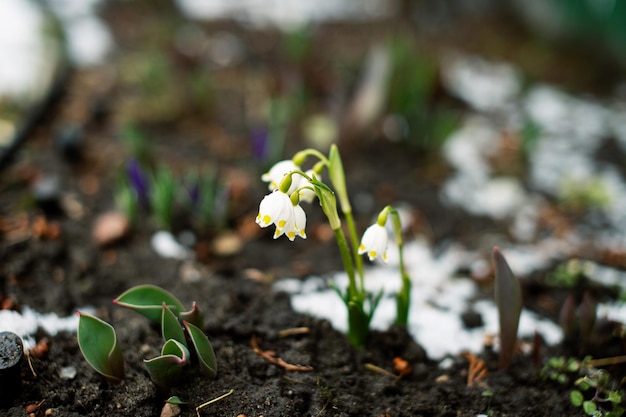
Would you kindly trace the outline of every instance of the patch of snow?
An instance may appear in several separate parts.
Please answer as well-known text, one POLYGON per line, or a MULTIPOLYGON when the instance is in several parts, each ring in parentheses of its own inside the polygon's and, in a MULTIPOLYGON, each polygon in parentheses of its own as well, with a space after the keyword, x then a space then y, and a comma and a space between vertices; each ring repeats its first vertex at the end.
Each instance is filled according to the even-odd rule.
POLYGON ((480 57, 457 54, 446 59, 443 65, 443 81, 450 92, 468 103, 475 109, 481 111, 501 110, 511 108, 520 91, 521 85, 519 71, 513 66, 507 63, 497 62, 488 62, 480 57))
POLYGON ((47 4, 53 12, 61 21, 68 47, 68 51, 73 64, 80 66, 90 66, 102 63, 113 49, 113 38, 108 27, 97 15, 98 9, 104 0, 47 0, 47 4))
POLYGON ((396 12, 397 1, 390 1, 382 2, 375 0, 345 0, 341 1, 327 0, 289 0, 273 1, 251 0, 177 0, 176 3, 179 8, 188 18, 206 20, 233 19, 255 27, 261 27, 276 26, 282 29, 290 29, 317 22, 346 20, 357 21, 364 21, 383 18, 396 12))
POLYGON ((170 258, 182 260, 187 260, 193 258, 193 253, 186 247, 179 243, 176 239, 170 232, 161 230, 156 232, 151 239, 151 245, 155 252, 160 256, 164 258, 170 258))
MULTIPOLYGON (((11 310, 0 310, 0 331, 8 331, 17 334, 23 341, 25 351, 37 345, 34 335, 40 327, 48 334, 53 336, 60 332, 66 332, 73 333, 77 330, 78 318, 75 314, 62 318, 53 313, 39 313, 27 306, 23 306, 21 313, 11 310)), ((93 308, 81 308, 80 311, 93 312, 93 308)))
POLYGON ((0 63, 0 96, 5 95, 19 101, 24 99, 38 98, 40 93, 43 69, 47 67, 46 62, 49 57, 45 50, 51 46, 46 43, 43 35, 45 19, 42 12, 31 1, 19 0, 2 0, 0 4, 0 52, 1 56, 0 63))

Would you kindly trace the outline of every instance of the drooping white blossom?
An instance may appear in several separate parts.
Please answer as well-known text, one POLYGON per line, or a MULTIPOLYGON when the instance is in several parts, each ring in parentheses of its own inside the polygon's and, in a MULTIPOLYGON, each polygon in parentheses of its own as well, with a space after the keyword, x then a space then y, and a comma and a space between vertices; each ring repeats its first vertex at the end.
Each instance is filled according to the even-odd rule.
POLYGON ((272 224, 276 226, 274 236, 274 240, 284 234, 292 241, 298 236, 306 238, 305 228, 306 224, 306 215, 303 209, 298 204, 294 205, 290 199, 289 195, 277 189, 264 197, 259 206, 259 212, 255 222, 264 228, 272 224))
MULTIPOLYGON (((291 160, 283 160, 273 165, 268 172, 262 175, 261 178, 264 182, 268 182, 269 183, 268 187, 271 191, 275 190, 279 186, 285 175, 295 170, 301 169, 291 160)), ((291 186, 289 188, 286 192, 290 194, 295 191, 298 187, 299 181, 297 177, 293 177, 291 186)))
POLYGON ((379 256, 385 263, 387 260, 388 234, 386 228, 377 223, 375 223, 367 228, 363 235, 359 248, 358 253, 361 254, 367 253, 368 257, 372 261, 379 256))

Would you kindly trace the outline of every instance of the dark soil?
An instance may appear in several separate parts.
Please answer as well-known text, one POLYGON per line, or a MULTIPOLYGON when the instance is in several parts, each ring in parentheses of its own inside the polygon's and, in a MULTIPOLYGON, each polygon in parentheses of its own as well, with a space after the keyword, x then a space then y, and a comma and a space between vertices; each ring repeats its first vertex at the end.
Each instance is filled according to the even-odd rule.
MULTIPOLYGON (((571 354, 571 349, 536 347, 534 354, 518 353, 510 370, 498 370, 496 354, 487 347, 478 357, 486 361, 487 376, 473 386, 467 387, 468 359, 456 356, 449 367, 442 370, 402 328, 373 333, 367 346, 357 350, 326 322, 293 312, 287 295, 273 292, 269 284, 276 278, 325 274, 341 269, 341 261, 319 214, 310 215, 307 241, 272 240, 271 233, 254 225, 258 203, 267 190, 258 178, 270 162, 255 159, 249 142, 250 120, 243 120, 249 79, 258 79, 268 94, 283 95, 295 73, 310 91, 309 112, 335 94, 350 94, 355 87, 355 74, 371 40, 396 30, 419 38, 405 22, 385 22, 369 25, 335 25, 319 28, 307 60, 295 65, 285 57, 277 32, 247 32, 233 22, 220 22, 206 28, 207 32, 232 31, 246 46, 244 63, 211 72, 213 93, 209 103, 190 100, 175 108, 149 108, 148 103, 159 98, 145 97, 125 78, 124 61, 131 55, 154 47, 173 66, 171 83, 179 86, 200 63, 173 50, 167 29, 183 21, 162 2, 155 9, 142 2, 116 2, 103 13, 113 29, 119 49, 114 59, 102 68, 75 71, 64 86, 65 93, 32 134, 0 179, 0 215, 2 220, 0 278, 3 308, 27 307, 64 316, 83 306, 96 306, 97 314, 116 328, 126 362, 126 379, 120 384, 109 382, 90 368, 81 355, 74 333, 49 336, 49 350, 22 363, 23 392, 0 411, 3 416, 24 416, 28 405, 40 404, 34 416, 159 416, 166 400, 150 381, 141 360, 156 356, 162 343, 159 331, 138 314, 114 306, 110 301, 134 284, 153 283, 170 291, 187 305, 196 300, 206 316, 205 330, 213 344, 218 361, 218 375, 213 381, 192 370, 172 392, 189 404, 181 406, 181 416, 196 416, 196 407, 233 390, 232 394, 199 410, 201 416, 391 416, 561 416, 582 414, 569 403, 570 386, 540 379, 539 367, 550 355, 571 354), (186 166, 217 166, 222 180, 229 183, 231 201, 224 229, 197 230, 196 261, 183 262, 158 257, 149 244, 156 227, 143 215, 124 240, 105 247, 95 245, 91 231, 97 215, 115 208, 113 192, 129 152, 120 138, 128 123, 138 127, 148 137, 153 158, 181 174, 186 166), (65 126, 81 126, 79 157, 58 150, 58 131, 65 126), (58 199, 37 202, 31 190, 38 178, 56 176, 60 182, 58 199), (251 346, 255 339, 262 351, 270 351, 288 363, 313 367, 311 371, 290 371, 264 360, 251 346), (211 245, 226 232, 234 233, 244 246, 233 254, 223 255, 211 245), (402 379, 371 370, 369 363, 394 373, 394 358, 406 359, 413 371, 402 379), (75 378, 62 379, 59 371, 70 365, 77 369, 75 378), (32 225, 36 218, 44 218, 47 232, 36 232, 32 225), (282 337, 281 330, 305 327, 308 332, 282 337), (190 279, 190 269, 200 275, 190 279)), ((402 200, 415 208, 417 219, 410 232, 424 234, 438 247, 456 241, 477 249, 486 235, 506 236, 503 226, 489 219, 473 218, 440 204, 436 188, 448 170, 433 148, 387 142, 375 127, 366 133, 347 132, 340 146, 352 192, 376 197, 376 207, 356 211, 357 221, 364 226, 383 204, 402 200)), ((525 288, 526 304, 555 319, 566 292, 547 289, 538 276, 525 288)), ((300 115, 290 123, 284 158, 306 146, 297 128, 300 115)), ((614 338, 602 348, 591 351, 597 357, 624 354, 624 342, 614 338)), ((194 227, 182 211, 174 221, 174 232, 194 227)), ((431 100, 460 106, 438 88, 431 100)), ((437 48, 423 41, 424 52, 435 53, 437 48)))

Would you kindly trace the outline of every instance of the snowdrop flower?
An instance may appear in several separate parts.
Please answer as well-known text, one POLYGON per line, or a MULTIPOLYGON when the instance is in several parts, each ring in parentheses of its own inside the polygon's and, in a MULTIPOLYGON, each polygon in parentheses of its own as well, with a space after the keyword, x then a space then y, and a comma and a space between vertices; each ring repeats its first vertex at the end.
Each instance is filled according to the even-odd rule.
POLYGON ((302 238, 306 238, 305 228, 306 224, 306 215, 303 209, 298 204, 294 204, 288 194, 276 189, 275 191, 270 194, 265 196, 261 202, 259 208, 259 212, 256 219, 256 223, 263 228, 273 224, 277 227, 274 234, 274 240, 284 234, 292 241, 298 236, 302 238))
MULTIPOLYGON (((268 188, 273 191, 278 188, 285 175, 295 170, 299 170, 301 168, 291 160, 284 160, 273 165, 269 171, 261 176, 261 179, 265 182, 269 182, 268 188)), ((290 189, 286 191, 288 195, 292 193, 298 188, 299 182, 298 180, 294 180, 289 188, 290 189)))
POLYGON ((387 260, 388 235, 385 227, 377 222, 370 226, 364 233, 358 250, 358 254, 362 254, 366 253, 371 261, 380 256, 385 263, 387 260))

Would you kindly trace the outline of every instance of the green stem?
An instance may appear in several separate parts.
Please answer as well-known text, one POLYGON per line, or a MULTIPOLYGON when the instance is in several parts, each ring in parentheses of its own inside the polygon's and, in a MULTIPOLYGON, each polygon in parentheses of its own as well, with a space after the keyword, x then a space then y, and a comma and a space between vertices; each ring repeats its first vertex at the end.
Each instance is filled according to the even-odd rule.
POLYGON ((408 322, 408 317, 410 305, 411 280, 406 270, 403 252, 403 241, 401 220, 397 211, 392 206, 388 206, 385 208, 391 216, 395 240, 399 251, 399 263, 402 282, 402 287, 400 291, 396 296, 397 308, 396 324, 406 326, 408 322))
POLYGON ((354 218, 351 211, 352 210, 346 211, 342 205, 342 211, 344 215, 347 225, 349 234, 352 251, 352 255, 355 262, 356 269, 360 280, 361 288, 364 288, 364 279, 363 262, 362 257, 358 254, 359 240, 358 235, 356 229, 354 218))
POLYGON ((317 157, 321 161, 327 166, 330 164, 327 157, 319 151, 312 148, 308 148, 303 150, 296 153, 292 159, 296 165, 302 165, 307 156, 311 155, 317 157))
POLYGON ((355 275, 354 265, 347 241, 341 227, 333 230, 335 235, 344 266, 349 279, 349 285, 346 303, 352 301, 359 302, 362 306, 363 298, 361 292, 357 286, 355 275))

